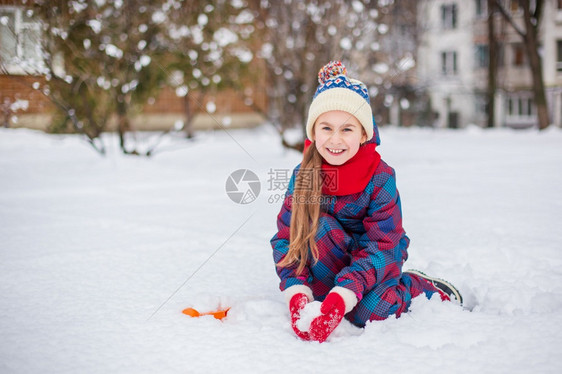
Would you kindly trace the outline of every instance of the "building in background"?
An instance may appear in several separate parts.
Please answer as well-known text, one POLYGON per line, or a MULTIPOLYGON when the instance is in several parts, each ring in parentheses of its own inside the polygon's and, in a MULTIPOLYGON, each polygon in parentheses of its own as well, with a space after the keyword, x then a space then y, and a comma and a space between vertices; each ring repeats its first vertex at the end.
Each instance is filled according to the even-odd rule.
MULTIPOLYGON (((454 1, 450 0, 423 0, 418 2, 418 19, 419 37, 417 74, 419 87, 427 91, 430 97, 430 109, 433 113, 434 126, 454 128, 464 127, 470 124, 485 126, 488 118, 487 96, 489 52, 487 0, 454 1)), ((509 23, 498 13, 494 18, 498 53, 497 88, 495 98, 495 125, 519 128, 535 126, 537 122, 532 89, 532 78, 522 40, 509 23)), ((546 0, 541 21, 540 37, 543 74, 549 106, 550 121, 559 127, 562 123, 561 95, 562 89, 562 1, 546 0)), ((503 0, 504 7, 519 24, 522 20, 523 12, 517 0, 503 0)))

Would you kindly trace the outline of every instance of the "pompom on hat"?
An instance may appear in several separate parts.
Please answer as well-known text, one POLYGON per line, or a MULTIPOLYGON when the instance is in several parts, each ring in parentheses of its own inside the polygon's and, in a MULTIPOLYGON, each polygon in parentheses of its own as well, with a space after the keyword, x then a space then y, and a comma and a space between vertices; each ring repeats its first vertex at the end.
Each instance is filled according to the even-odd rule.
POLYGON ((315 122, 320 115, 326 112, 336 110, 344 111, 356 117, 362 125, 367 135, 367 140, 371 140, 375 134, 376 138, 376 143, 379 144, 378 132, 374 120, 367 87, 360 81, 347 77, 347 70, 343 64, 339 61, 331 61, 319 70, 318 77, 319 85, 314 95, 313 100, 310 106, 306 126, 306 133, 309 140, 313 140, 313 127, 315 122))

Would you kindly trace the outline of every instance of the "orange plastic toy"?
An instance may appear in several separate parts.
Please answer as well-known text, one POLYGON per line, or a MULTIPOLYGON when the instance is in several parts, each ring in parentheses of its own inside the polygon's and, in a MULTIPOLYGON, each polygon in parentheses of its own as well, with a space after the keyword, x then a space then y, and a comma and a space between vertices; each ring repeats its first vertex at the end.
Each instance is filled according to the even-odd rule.
POLYGON ((221 320, 226 317, 228 312, 230 308, 226 308, 226 309, 202 313, 193 308, 187 308, 182 311, 182 313, 187 315, 191 317, 199 317, 208 315, 212 315, 215 319, 217 319, 221 320))

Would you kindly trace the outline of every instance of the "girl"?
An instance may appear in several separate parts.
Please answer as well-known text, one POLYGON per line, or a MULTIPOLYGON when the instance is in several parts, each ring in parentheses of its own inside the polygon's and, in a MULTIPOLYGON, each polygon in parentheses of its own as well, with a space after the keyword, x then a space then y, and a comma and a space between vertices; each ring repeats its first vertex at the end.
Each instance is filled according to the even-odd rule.
POLYGON ((281 281, 280 286, 289 305, 292 327, 297 336, 304 340, 325 341, 345 316, 353 324, 363 327, 369 321, 386 319, 393 314, 397 317, 407 310, 412 298, 424 293, 428 297, 437 292, 443 301, 453 298, 462 303, 461 295, 455 287, 444 281, 417 271, 402 271, 402 265, 406 261, 409 241, 402 226, 400 199, 396 188, 394 170, 381 159, 375 148, 380 144, 378 130, 374 122, 367 88, 361 81, 348 78, 346 70, 340 61, 332 61, 322 68, 318 75, 319 84, 310 107, 306 127, 307 139, 302 163, 295 168, 278 219, 278 231, 271 241, 276 268, 281 281), (312 300, 322 301, 321 314, 313 320, 308 331, 302 331, 296 326, 302 310, 312 300))

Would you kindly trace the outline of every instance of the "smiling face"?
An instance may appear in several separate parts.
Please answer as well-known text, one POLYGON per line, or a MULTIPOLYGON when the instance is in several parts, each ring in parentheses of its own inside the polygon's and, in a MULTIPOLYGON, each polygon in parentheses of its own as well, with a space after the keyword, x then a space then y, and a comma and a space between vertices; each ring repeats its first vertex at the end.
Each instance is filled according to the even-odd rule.
POLYGON ((319 152, 326 162, 332 165, 342 165, 354 156, 358 151, 361 144, 366 141, 367 137, 360 122, 355 116, 343 111, 331 111, 321 114, 316 120, 313 131, 316 147, 319 152))

